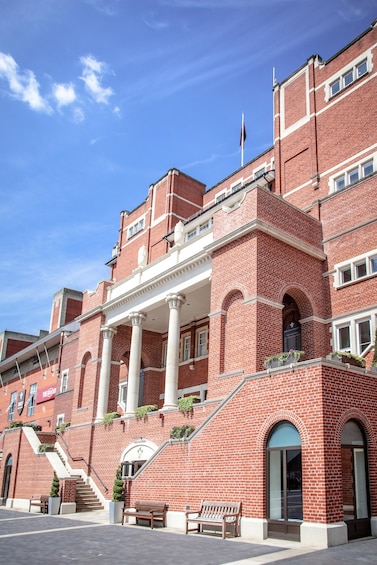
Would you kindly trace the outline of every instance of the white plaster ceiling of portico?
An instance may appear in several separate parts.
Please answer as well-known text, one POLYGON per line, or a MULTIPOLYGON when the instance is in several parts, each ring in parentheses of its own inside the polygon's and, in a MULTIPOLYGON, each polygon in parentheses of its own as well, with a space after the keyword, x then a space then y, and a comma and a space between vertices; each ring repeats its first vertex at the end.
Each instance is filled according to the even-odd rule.
POLYGON ((108 309, 104 308, 106 315, 106 326, 132 325, 129 316, 132 312, 143 312, 148 316, 143 324, 143 329, 163 333, 167 332, 169 317, 169 306, 166 300, 168 294, 182 293, 185 297, 185 301, 181 307, 181 327, 208 316, 210 309, 210 277, 211 271, 210 262, 204 262, 199 269, 195 269, 186 273, 186 276, 164 281, 164 283, 155 287, 148 287, 134 297, 129 297, 108 309))

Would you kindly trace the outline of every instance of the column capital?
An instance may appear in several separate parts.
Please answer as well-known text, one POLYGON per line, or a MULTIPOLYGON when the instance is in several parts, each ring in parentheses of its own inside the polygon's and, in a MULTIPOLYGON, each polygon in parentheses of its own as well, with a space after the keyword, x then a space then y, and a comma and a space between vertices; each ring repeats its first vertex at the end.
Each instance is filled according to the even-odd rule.
POLYGON ((146 320, 147 316, 144 312, 140 312, 136 311, 135 312, 131 312, 128 316, 132 324, 132 326, 141 326, 144 321, 146 320))
POLYGON ((109 326, 104 326, 102 327, 101 328, 101 332, 102 332, 105 339, 112 339, 115 334, 117 333, 117 329, 113 327, 109 326))
POLYGON ((166 296, 165 301, 169 304, 169 308, 172 309, 178 309, 184 304, 186 300, 185 295, 177 293, 171 293, 166 296))

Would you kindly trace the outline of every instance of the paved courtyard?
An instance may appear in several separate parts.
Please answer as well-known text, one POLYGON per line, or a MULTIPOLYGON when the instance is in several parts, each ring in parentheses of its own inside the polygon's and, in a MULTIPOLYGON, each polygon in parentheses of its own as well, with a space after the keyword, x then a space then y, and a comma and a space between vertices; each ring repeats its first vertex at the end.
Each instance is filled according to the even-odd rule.
POLYGON ((269 540, 265 543, 257 544, 242 540, 242 538, 223 540, 217 536, 192 534, 187 535, 167 529, 158 528, 152 531, 149 527, 112 525, 108 523, 106 512, 97 512, 64 516, 53 516, 23 512, 0 507, 0 563, 23 565, 44 564, 66 564, 71 562, 79 564, 106 565, 162 564, 167 565, 246 565, 271 563, 289 565, 302 564, 329 565, 342 563, 348 565, 371 563, 377 563, 377 538, 359 541, 335 548, 320 551, 301 547, 301 544, 269 540))

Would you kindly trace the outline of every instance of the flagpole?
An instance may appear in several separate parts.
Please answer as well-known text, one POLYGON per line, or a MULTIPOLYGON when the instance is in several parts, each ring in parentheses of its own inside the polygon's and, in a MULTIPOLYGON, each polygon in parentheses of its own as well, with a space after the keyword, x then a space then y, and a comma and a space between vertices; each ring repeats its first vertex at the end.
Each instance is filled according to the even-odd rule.
POLYGON ((244 114, 242 111, 241 133, 241 167, 243 167, 244 163, 244 133, 245 129, 244 124, 244 114))

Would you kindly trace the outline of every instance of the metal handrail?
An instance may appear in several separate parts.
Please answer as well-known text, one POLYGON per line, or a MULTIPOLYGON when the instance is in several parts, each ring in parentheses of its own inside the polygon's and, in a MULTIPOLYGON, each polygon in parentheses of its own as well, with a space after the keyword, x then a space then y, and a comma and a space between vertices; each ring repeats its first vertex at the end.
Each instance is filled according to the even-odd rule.
POLYGON ((72 456, 69 450, 67 443, 64 438, 62 434, 58 431, 56 431, 56 435, 61 439, 65 446, 66 450, 67 453, 70 459, 75 462, 78 461, 82 461, 86 465, 88 473, 92 474, 93 473, 96 477, 102 486, 106 494, 107 494, 109 490, 98 474, 95 469, 91 464, 86 461, 84 457, 76 457, 72 456))

